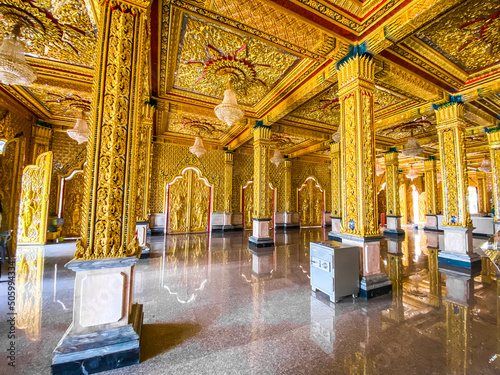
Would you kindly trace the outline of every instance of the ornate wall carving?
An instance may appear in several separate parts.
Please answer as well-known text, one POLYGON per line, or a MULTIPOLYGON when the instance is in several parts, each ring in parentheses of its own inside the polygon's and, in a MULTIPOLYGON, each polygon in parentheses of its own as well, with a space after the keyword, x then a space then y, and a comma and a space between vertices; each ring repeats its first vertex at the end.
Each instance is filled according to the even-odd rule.
POLYGON ((298 160, 294 160, 292 164, 292 212, 298 212, 297 199, 297 192, 307 177, 314 177, 316 181, 318 181, 325 193, 324 200, 325 198, 324 205, 326 212, 331 206, 331 190, 330 171, 328 168, 328 161, 324 164, 317 164, 309 163, 298 160))
POLYGON ((62 203, 62 218, 65 220, 62 228, 62 235, 65 237, 79 237, 80 233, 82 216, 82 210, 83 188, 84 184, 83 177, 83 172, 76 172, 71 178, 64 181, 64 187, 62 203))
POLYGON ((50 186, 52 167, 53 154, 49 151, 39 156, 35 165, 31 165, 26 167, 23 172, 19 210, 19 224, 17 232, 17 239, 19 244, 45 244, 46 240, 47 223, 48 215, 48 205, 50 186))
POLYGON ((298 201, 301 220, 301 226, 321 226, 323 222, 324 202, 324 195, 320 188, 317 186, 317 182, 312 178, 308 178, 302 185, 298 192, 298 201))
POLYGON ((253 179, 253 154, 248 153, 236 152, 233 156, 233 173, 232 196, 232 204, 233 212, 241 212, 242 206, 242 189, 246 182, 253 179))
POLYGON ((0 228, 0 233, 6 230, 14 230, 14 234, 17 226, 17 219, 19 211, 18 207, 19 201, 18 201, 21 178, 21 139, 12 139, 5 144, 3 151, 0 155, 0 200, 3 212, 0 228))

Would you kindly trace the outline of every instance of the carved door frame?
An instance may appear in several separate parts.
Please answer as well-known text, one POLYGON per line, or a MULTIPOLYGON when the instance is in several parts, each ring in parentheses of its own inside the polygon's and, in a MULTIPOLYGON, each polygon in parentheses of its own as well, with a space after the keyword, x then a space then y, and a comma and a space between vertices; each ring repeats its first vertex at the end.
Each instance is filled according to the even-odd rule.
POLYGON ((78 167, 71 171, 67 174, 60 177, 58 181, 57 195, 56 210, 58 218, 63 218, 64 220, 63 214, 65 203, 66 182, 70 180, 78 174, 83 174, 83 168, 78 168, 78 167))
POLYGON ((169 232, 169 226, 170 214, 169 210, 170 198, 170 187, 175 184, 178 180, 183 178, 186 171, 192 170, 196 175, 209 189, 208 221, 206 233, 210 231, 211 219, 213 207, 213 185, 209 183, 208 179, 202 175, 202 173, 197 167, 191 166, 187 166, 182 169, 171 181, 166 184, 165 189, 164 205, 165 219, 165 234, 176 234, 197 233, 201 233, 200 231, 194 232, 189 231, 183 232, 169 232))
MULTIPOLYGON (((252 230, 253 226, 249 228, 248 229, 245 225, 245 213, 246 215, 245 206, 245 189, 251 185, 252 184, 253 186, 253 179, 248 181, 247 181, 245 185, 242 185, 241 190, 241 211, 243 215, 243 221, 242 219, 244 231, 245 230, 252 230)), ((272 186, 271 182, 269 182, 269 188, 271 189, 272 193, 272 202, 271 213, 272 215, 270 228, 274 228, 275 221, 276 205, 276 190, 277 189, 272 186)), ((253 206, 253 201, 252 204, 253 206)))
MULTIPOLYGON (((320 227, 324 227, 325 223, 324 217, 325 207, 325 191, 321 186, 321 185, 315 177, 311 176, 308 176, 304 181, 298 189, 297 187, 297 192, 296 196, 297 202, 297 208, 301 215, 302 215, 302 212, 300 212, 300 192, 303 188, 307 186, 307 181, 312 180, 314 183, 315 187, 319 188, 322 198, 322 203, 321 220, 320 227)), ((300 221, 301 223, 301 228, 302 226, 302 217, 301 217, 300 221)), ((312 227, 318 227, 316 225, 312 227)))

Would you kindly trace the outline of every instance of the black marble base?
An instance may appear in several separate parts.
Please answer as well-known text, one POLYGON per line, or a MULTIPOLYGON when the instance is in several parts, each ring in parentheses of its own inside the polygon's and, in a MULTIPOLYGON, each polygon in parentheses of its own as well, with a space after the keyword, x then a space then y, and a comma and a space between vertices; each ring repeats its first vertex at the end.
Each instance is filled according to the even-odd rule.
POLYGON ((298 223, 284 223, 283 229, 284 228, 285 230, 296 229, 300 229, 300 224, 298 223))
POLYGON ((392 290, 392 285, 387 285, 381 287, 368 290, 360 289, 360 292, 359 297, 367 300, 370 299, 384 295, 389 294, 392 290))
POLYGON ((391 229, 385 229, 383 233, 385 237, 386 236, 405 236, 405 231, 400 229, 399 230, 391 229))
POLYGON ((258 238, 254 236, 250 236, 249 239, 249 245, 255 247, 259 248, 264 247, 274 247, 274 243, 273 239, 269 238, 258 238))
POLYGON ((339 241, 337 242, 342 242, 342 236, 341 238, 340 233, 334 232, 329 232, 328 235, 328 240, 339 241))
POLYGON ((150 232, 152 236, 160 235, 164 235, 165 233, 164 228, 150 228, 150 232))
POLYGON ((233 225, 212 225, 212 227, 211 231, 214 232, 225 232, 234 231, 235 229, 233 225))
POLYGON ((147 246, 142 247, 140 258, 141 259, 151 258, 150 257, 150 245, 148 244, 145 245, 147 246))
POLYGON ((430 227, 424 226, 423 230, 425 231, 438 232, 444 232, 444 230, 439 229, 436 227, 430 227))
POLYGON ((51 369, 52 375, 92 374, 138 364, 140 360, 140 339, 142 328, 143 314, 142 305, 134 304, 132 310, 130 321, 131 323, 125 326, 78 335, 70 336, 72 326, 68 330, 56 349, 55 348, 51 369))

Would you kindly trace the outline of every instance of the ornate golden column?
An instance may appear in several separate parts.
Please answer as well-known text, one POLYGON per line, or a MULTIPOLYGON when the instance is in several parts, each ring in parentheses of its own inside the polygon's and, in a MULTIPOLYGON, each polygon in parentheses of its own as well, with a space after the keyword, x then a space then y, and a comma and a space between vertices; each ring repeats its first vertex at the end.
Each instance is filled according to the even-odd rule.
POLYGON ((225 163, 224 176, 224 207, 222 231, 234 230, 234 226, 232 224, 232 191, 233 169, 233 152, 226 149, 224 156, 225 163))
POLYGON ((36 164, 38 156, 50 150, 50 145, 52 137, 53 130, 47 126, 37 125, 33 125, 32 128, 31 153, 31 164, 36 164))
POLYGON ((341 122, 340 126, 341 138, 341 160, 342 208, 342 220, 341 233, 349 236, 353 236, 362 238, 380 236, 380 230, 378 225, 375 186, 375 172, 373 111, 374 73, 374 65, 372 57, 367 54, 351 53, 338 64, 338 80, 339 90, 338 94, 341 105, 341 122))
POLYGON ((341 171, 340 148, 340 143, 331 142, 330 146, 331 168, 331 209, 332 231, 328 235, 328 239, 338 239, 340 234, 342 221, 341 196, 341 171))
POLYGON ((143 112, 148 97, 149 47, 148 38, 149 9, 150 1, 134 0, 129 1, 103 0, 98 3, 94 0, 94 7, 99 9, 98 40, 86 165, 84 173, 84 198, 81 240, 77 241, 75 258, 65 266, 76 272, 74 292, 73 321, 54 351, 52 373, 64 372, 68 368, 85 368, 90 361, 94 370, 104 371, 139 363, 139 345, 143 314, 142 305, 133 304, 134 278, 135 264, 140 254, 139 243, 136 234, 138 171, 141 144, 148 138, 143 136, 148 126, 141 126, 141 117, 145 114, 146 124, 152 117, 152 113, 143 112), (111 345, 107 338, 111 335, 117 339, 111 345), (74 344, 82 341, 89 343, 83 347, 74 344))
POLYGON ((384 154, 386 170, 386 184, 387 228, 384 232, 384 235, 405 235, 405 232, 401 228, 401 215, 400 208, 399 185, 399 154, 395 148, 390 148, 390 150, 384 154))
POLYGON ((439 262, 460 267, 471 268, 473 264, 480 261, 480 257, 473 253, 472 242, 472 225, 468 208, 468 182, 465 143, 464 139, 465 123, 463 118, 464 106, 460 101, 460 97, 450 97, 450 102, 435 107, 440 150, 443 199, 444 250, 439 253, 439 262))
POLYGON ((284 169, 284 191, 285 203, 284 222, 284 229, 289 228, 297 227, 301 224, 298 223, 298 214, 293 207, 292 198, 292 161, 285 154, 284 169))
POLYGON ((269 152, 271 133, 271 127, 263 124, 263 121, 257 121, 253 131, 254 137, 254 184, 253 191, 254 195, 253 200, 253 234, 249 239, 250 244, 257 247, 263 247, 274 246, 273 239, 269 237, 269 223, 271 219, 269 203, 269 152))
POLYGON ((438 199, 441 199, 438 195, 437 179, 436 160, 435 156, 431 156, 426 160, 424 161, 425 183, 425 190, 427 198, 426 203, 426 224, 424 228, 426 230, 438 230, 438 220, 437 215, 440 214, 439 209, 438 199))
POLYGON ((486 177, 486 173, 482 171, 477 171, 476 174, 477 179, 478 207, 478 213, 489 213, 489 202, 487 188, 486 177))
POLYGON ((341 209, 342 220, 341 229, 341 235, 343 244, 361 247, 361 270, 360 296, 367 299, 391 292, 391 280, 380 270, 380 230, 378 222, 376 194, 375 189, 375 153, 374 130, 373 122, 374 64, 372 56, 365 53, 360 53, 361 46, 351 46, 349 54, 338 63, 338 96, 341 104, 340 129, 341 141, 340 145, 341 193, 342 202, 341 209))
POLYGON ((492 169, 492 176, 493 194, 492 193, 495 216, 494 218, 495 228, 495 232, 499 232, 500 228, 500 162, 500 128, 496 128, 495 130, 489 132, 487 136, 489 144, 491 165, 492 169))

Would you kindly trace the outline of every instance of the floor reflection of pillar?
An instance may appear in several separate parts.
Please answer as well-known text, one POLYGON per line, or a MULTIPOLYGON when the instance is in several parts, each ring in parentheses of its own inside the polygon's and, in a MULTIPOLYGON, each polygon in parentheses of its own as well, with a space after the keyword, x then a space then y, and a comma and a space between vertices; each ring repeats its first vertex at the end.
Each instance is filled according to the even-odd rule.
POLYGON ((396 238, 387 238, 388 275, 392 284, 392 304, 386 316, 393 321, 398 322, 404 321, 403 290, 403 258, 402 246, 403 240, 396 238))
POLYGON ((473 274, 446 269, 440 269, 446 276, 446 282, 447 294, 444 300, 446 311, 446 330, 447 334, 446 341, 447 366, 449 374, 466 374, 470 360, 470 354, 471 348, 469 347, 471 335, 472 321, 472 313, 475 301, 474 298, 474 278, 478 273, 473 274))
POLYGON ((360 275, 361 279, 360 286, 360 297, 368 299, 383 295, 389 293, 392 289, 390 280, 387 275, 381 272, 380 265, 380 250, 381 240, 372 240, 372 241, 360 238, 359 240, 354 237, 349 238, 343 238, 342 244, 357 246, 360 248, 360 275))
POLYGON ((134 267, 139 258, 134 257, 79 261, 73 260, 65 266, 76 272, 74 293, 73 322, 54 351, 52 374, 83 373, 93 373, 111 369, 139 363, 139 335, 142 324, 142 305, 132 304, 133 294, 134 267))
POLYGON ((262 250, 261 249, 257 250, 249 250, 252 255, 252 275, 258 278, 266 278, 271 276, 274 271, 274 254, 275 256, 274 248, 269 251, 268 249, 262 250))
POLYGON ((438 249, 428 247, 428 264, 429 286, 429 304, 437 308, 441 307, 442 301, 441 275, 439 271, 438 264, 438 249))

